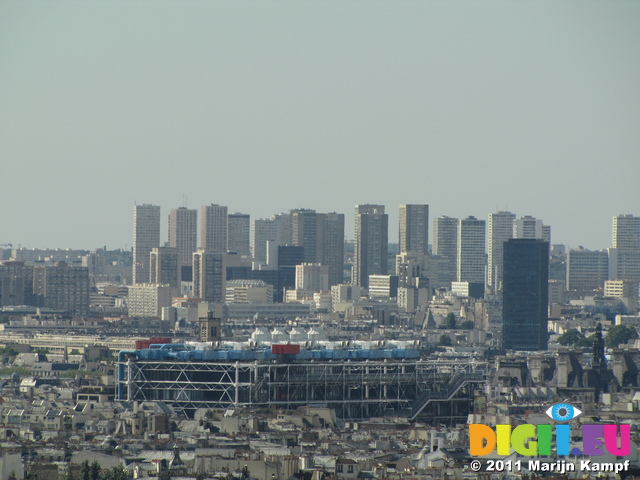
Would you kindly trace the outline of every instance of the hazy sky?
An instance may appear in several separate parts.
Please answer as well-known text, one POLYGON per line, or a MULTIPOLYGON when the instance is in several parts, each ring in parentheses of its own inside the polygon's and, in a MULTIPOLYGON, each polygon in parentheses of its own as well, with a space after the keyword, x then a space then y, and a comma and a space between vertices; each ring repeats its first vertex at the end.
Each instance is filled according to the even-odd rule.
POLYGON ((299 207, 347 213, 347 238, 353 238, 353 212, 355 203, 384 203, 390 216, 390 241, 397 241, 398 204, 429 203, 431 216, 484 217, 498 209, 533 215, 552 227, 552 242, 597 249, 610 245, 612 216, 622 213, 640 214, 640 3, 636 1, 253 1, 0 1, 0 244, 58 248, 131 247, 133 203, 161 204, 165 241, 168 210, 186 204, 192 208, 215 202, 257 218, 299 207))

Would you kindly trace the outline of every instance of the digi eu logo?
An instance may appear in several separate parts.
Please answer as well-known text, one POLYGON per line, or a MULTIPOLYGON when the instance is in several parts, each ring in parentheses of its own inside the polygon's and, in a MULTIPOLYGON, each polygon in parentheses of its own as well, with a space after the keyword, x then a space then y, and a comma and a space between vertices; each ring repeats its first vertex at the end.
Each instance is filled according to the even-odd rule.
POLYGON ((496 425, 495 430, 485 424, 469 424, 470 455, 475 456, 486 456, 497 450, 497 454, 507 456, 511 454, 512 450, 523 456, 551 456, 555 445, 555 452, 557 456, 579 455, 583 454, 593 456, 603 455, 605 449, 610 454, 616 456, 625 456, 630 454, 630 426, 613 424, 581 424, 583 445, 582 450, 578 447, 571 448, 571 425, 563 422, 568 422, 578 417, 582 412, 577 407, 564 403, 558 403, 549 408, 544 412, 558 424, 553 425, 547 424, 522 424, 512 430, 511 425, 496 425))

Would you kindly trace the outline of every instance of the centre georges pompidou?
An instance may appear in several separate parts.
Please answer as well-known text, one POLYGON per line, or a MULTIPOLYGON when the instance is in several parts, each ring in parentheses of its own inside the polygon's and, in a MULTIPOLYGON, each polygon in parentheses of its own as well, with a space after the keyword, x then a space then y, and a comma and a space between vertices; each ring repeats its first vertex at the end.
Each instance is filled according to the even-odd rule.
POLYGON ((230 342, 226 341, 173 343, 149 345, 139 349, 120 351, 118 358, 117 399, 124 401, 163 401, 190 416, 199 408, 215 409, 265 407, 292 409, 307 405, 333 408, 340 419, 358 419, 394 415, 436 423, 457 423, 466 421, 475 391, 484 388, 488 364, 465 358, 423 358, 419 341, 388 341, 321 341, 283 342, 262 341, 230 342))

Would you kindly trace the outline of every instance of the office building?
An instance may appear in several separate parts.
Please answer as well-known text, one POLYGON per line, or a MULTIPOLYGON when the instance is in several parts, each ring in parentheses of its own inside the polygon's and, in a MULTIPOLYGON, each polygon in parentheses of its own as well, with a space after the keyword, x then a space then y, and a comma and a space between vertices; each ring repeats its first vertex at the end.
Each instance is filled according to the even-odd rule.
POLYGON ((416 205, 406 204, 399 207, 399 243, 400 253, 407 252, 416 252, 428 254, 428 235, 429 213, 429 206, 425 204, 421 205, 416 205))
POLYGON ((503 243, 513 237, 513 224, 516 218, 515 214, 507 211, 500 211, 496 213, 489 214, 488 221, 488 255, 487 284, 492 287, 493 292, 499 291, 501 287, 502 275, 503 243))
POLYGON ((485 253, 486 235, 486 222, 471 216, 465 219, 461 219, 458 224, 457 270, 457 282, 463 282, 478 283, 485 284, 485 279, 486 255, 485 253))
POLYGON ((451 282, 456 280, 457 276, 457 263, 458 257, 457 253, 458 243, 458 227, 459 219, 445 216, 442 216, 434 219, 433 244, 433 254, 438 256, 447 258, 449 267, 448 271, 443 273, 440 280, 446 287, 450 287, 451 282))
POLYGON ((192 265, 192 256, 197 248, 197 209, 180 208, 171 210, 168 219, 168 238, 169 246, 177 249, 180 266, 188 265, 192 265))
POLYGON ((226 265, 225 258, 226 254, 219 252, 214 252, 200 249, 193 254, 193 286, 194 296, 210 303, 223 303, 226 296, 226 265))
POLYGON ((504 245, 503 274, 503 305, 502 336, 503 348, 528 351, 539 350, 546 350, 548 341, 548 295, 549 243, 540 239, 510 239, 504 245))
POLYGON ((250 242, 250 214, 234 213, 228 215, 228 229, 227 250, 230 252, 235 252, 240 255, 249 257, 251 255, 250 242))
POLYGON ((370 275, 387 275, 388 227, 388 216, 383 205, 367 205, 357 205, 355 211, 355 227, 354 264, 352 278, 352 283, 367 288, 370 275))
POLYGON ((201 206, 201 241, 200 248, 211 252, 226 253, 227 247, 228 210, 227 206, 223 206, 215 204, 201 206))
POLYGON ((567 255, 566 280, 566 284, 567 290, 584 291, 602 290, 604 283, 608 278, 609 268, 609 258, 607 250, 595 251, 591 251, 580 246, 579 248, 570 250, 567 255))
POLYGON ((415 251, 408 252, 406 251, 396 256, 396 262, 395 273, 398 277, 400 287, 415 285, 415 279, 427 277, 428 259, 428 255, 415 251))
POLYGON ((513 238, 521 238, 542 239, 550 244, 551 244, 551 227, 543 224, 541 220, 534 217, 527 215, 513 221, 513 238))
POLYGON ((609 279, 616 280, 621 280, 640 281, 640 217, 636 217, 632 215, 619 215, 613 218, 613 231, 612 246, 609 250, 609 279))
POLYGON ((133 263, 132 280, 134 284, 139 283, 148 283, 150 271, 149 266, 149 256, 152 249, 160 246, 160 207, 154 205, 145 204, 134 206, 133 225, 133 263))

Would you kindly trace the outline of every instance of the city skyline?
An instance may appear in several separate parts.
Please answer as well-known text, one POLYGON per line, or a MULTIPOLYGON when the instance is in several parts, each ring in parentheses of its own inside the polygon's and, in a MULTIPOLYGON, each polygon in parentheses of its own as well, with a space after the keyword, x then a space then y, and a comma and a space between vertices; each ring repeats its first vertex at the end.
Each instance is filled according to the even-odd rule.
POLYGON ((33 248, 131 248, 130 212, 135 203, 162 206, 161 232, 167 232, 167 212, 182 205, 193 209, 216 202, 256 219, 298 208, 344 213, 347 239, 354 230, 353 204, 385 204, 389 215, 390 242, 396 243, 399 204, 430 204, 429 218, 474 216, 485 221, 490 213, 506 210, 539 218, 553 228, 553 242, 596 250, 611 244, 611 218, 622 213, 639 215, 636 181, 639 173, 640 85, 640 4, 632 2, 450 2, 345 4, 341 2, 309 2, 302 8, 295 4, 266 2, 186 3, 111 2, 102 4, 0 2, 0 155, 5 183, 0 191, 0 243, 33 248))

